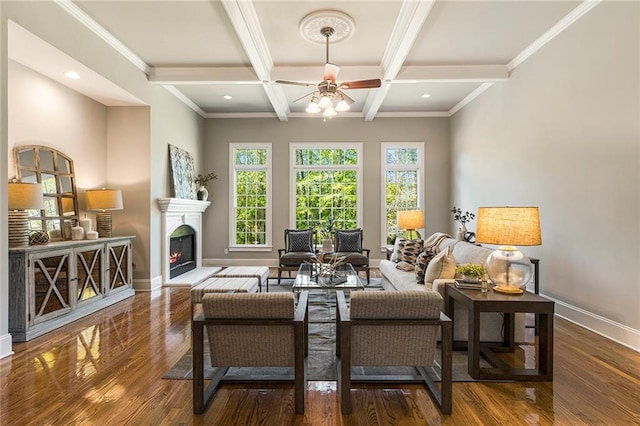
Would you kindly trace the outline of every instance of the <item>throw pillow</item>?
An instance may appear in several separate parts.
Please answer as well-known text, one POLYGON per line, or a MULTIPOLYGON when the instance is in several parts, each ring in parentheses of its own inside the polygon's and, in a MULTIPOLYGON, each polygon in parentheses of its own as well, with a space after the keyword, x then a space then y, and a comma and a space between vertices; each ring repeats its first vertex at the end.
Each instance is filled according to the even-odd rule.
POLYGON ((336 252, 362 252, 362 246, 361 241, 362 229, 356 229, 352 230, 336 230, 336 252))
POLYGON ((436 256, 437 252, 436 248, 427 248, 420 253, 417 258, 415 264, 415 269, 416 280, 418 284, 424 284, 425 273, 428 265, 432 259, 436 256))
POLYGON ((393 251, 391 255, 389 260, 395 263, 399 262, 398 258, 399 252, 399 245, 401 241, 406 241, 401 237, 396 237, 396 238, 394 242, 393 251))
POLYGON ((455 277, 456 261, 452 254, 452 247, 448 247, 436 255, 429 263, 425 272, 424 283, 433 283, 434 280, 439 279, 452 279, 455 277))
POLYGON ((408 272, 410 272, 414 270, 414 265, 410 263, 403 261, 401 261, 396 264, 396 268, 403 271, 408 272))
POLYGON ((423 240, 404 240, 399 243, 398 261, 403 261, 414 265, 417 258, 419 254, 422 250, 423 240))
POLYGON ((313 230, 310 229, 306 230, 288 230, 288 242, 289 242, 287 250, 289 252, 313 252, 312 242, 313 234, 313 230))

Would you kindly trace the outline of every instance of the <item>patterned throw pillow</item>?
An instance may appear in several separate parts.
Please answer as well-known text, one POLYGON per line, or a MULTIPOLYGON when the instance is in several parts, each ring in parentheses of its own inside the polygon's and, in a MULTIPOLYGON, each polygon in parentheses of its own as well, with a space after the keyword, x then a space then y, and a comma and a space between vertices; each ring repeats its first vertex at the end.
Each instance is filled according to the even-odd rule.
POLYGON ((313 234, 313 230, 310 229, 306 230, 288 230, 288 242, 289 242, 287 250, 289 252, 313 252, 312 242, 313 234))
POLYGON ((437 254, 437 248, 433 247, 429 247, 422 251, 418 256, 415 263, 415 269, 416 280, 418 284, 424 284, 425 274, 427 267, 429 263, 437 254))
POLYGON ((336 230, 336 252, 362 252, 361 235, 362 231, 359 227, 358 229, 348 230, 336 230))
POLYGON ((423 242, 422 240, 405 240, 399 242, 398 257, 398 262, 403 261, 411 264, 415 264, 416 259, 422 250, 423 242))

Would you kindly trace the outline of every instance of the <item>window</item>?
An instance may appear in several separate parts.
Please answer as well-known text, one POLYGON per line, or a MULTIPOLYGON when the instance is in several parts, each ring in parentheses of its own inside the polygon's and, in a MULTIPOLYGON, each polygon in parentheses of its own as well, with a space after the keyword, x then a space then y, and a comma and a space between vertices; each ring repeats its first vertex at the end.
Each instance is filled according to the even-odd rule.
POLYGON ((230 250, 250 250, 271 249, 271 144, 230 144, 230 167, 231 173, 230 179, 231 203, 230 214, 232 225, 230 229, 230 250))
POLYGON ((386 218, 382 227, 383 245, 392 244, 399 231, 397 227, 397 211, 422 208, 423 204, 423 143, 382 143, 383 186, 382 190, 383 208, 382 217, 386 218))
POLYGON ((331 218, 335 219, 335 229, 349 229, 358 227, 362 221, 361 192, 361 161, 362 143, 327 144, 291 144, 290 150, 291 166, 291 201, 293 222, 290 226, 300 229, 312 227, 319 228, 331 218))

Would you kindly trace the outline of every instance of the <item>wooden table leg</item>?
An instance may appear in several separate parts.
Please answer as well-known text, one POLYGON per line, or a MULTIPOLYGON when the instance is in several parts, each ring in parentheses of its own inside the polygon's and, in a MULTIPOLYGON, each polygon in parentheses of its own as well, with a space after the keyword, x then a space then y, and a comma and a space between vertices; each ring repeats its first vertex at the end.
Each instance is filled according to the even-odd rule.
POLYGON ((479 378, 480 372, 480 313, 474 309, 468 310, 468 372, 471 377, 475 378, 479 378))

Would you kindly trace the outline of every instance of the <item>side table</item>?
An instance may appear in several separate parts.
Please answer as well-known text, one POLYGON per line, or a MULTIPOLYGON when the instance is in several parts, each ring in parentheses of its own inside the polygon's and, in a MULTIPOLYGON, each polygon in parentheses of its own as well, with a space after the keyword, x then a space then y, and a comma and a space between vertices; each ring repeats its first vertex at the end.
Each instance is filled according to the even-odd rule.
POLYGON ((445 311, 455 325, 454 310, 455 303, 461 303, 469 310, 468 321, 468 374, 475 379, 521 380, 534 381, 551 381, 553 377, 553 330, 554 302, 541 296, 527 292, 520 295, 511 295, 501 294, 490 291, 486 293, 473 289, 460 289, 451 284, 445 287, 445 311), (539 335, 536 353, 537 368, 519 368, 509 365, 497 356, 496 352, 513 352, 515 347, 514 313, 536 313, 538 320, 538 329, 539 335), (504 341, 502 346, 494 346, 479 341, 481 312, 499 312, 504 314, 504 341), (491 364, 493 368, 480 368, 480 355, 491 364))

